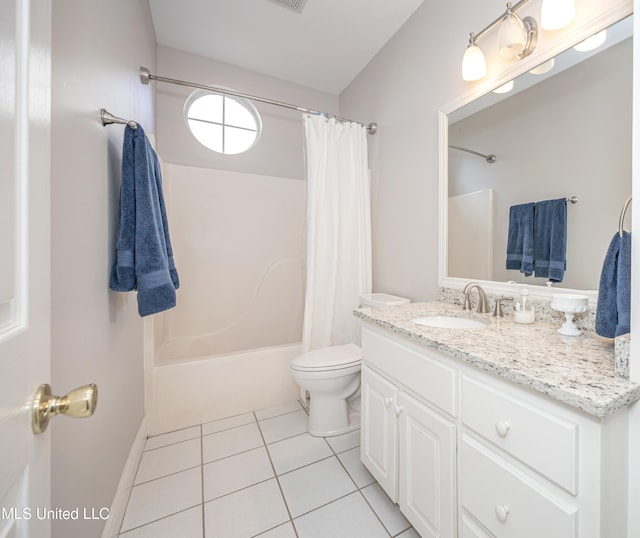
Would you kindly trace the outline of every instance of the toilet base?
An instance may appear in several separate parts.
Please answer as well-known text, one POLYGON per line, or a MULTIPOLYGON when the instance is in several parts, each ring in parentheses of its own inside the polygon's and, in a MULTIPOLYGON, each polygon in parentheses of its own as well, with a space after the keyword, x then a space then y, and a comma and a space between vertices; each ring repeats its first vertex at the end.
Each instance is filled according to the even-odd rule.
POLYGON ((360 428, 360 413, 353 410, 346 400, 325 399, 317 395, 309 400, 309 420, 307 432, 311 435, 317 437, 331 437, 354 431, 360 428))

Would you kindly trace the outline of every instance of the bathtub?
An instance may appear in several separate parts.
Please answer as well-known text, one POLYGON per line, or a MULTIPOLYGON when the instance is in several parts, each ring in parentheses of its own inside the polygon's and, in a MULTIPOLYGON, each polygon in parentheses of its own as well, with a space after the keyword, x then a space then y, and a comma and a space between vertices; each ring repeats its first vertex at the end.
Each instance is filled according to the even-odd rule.
POLYGON ((299 390, 289 371, 289 365, 292 359, 300 354, 300 344, 298 343, 197 358, 193 360, 183 360, 152 365, 146 369, 147 397, 147 414, 149 426, 149 435, 156 435, 214 420, 282 404, 299 398, 299 390))

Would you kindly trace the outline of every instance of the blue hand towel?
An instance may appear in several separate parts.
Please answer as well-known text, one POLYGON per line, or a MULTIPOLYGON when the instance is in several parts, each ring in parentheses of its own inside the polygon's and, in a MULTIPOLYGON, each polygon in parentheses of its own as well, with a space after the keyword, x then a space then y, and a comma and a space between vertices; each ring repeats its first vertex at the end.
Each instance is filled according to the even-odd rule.
POLYGON ((519 270, 528 277, 533 273, 534 235, 534 203, 526 203, 510 207, 507 247, 506 269, 512 269, 519 270))
POLYGON ((179 286, 179 278, 174 262, 162 189, 161 171, 157 156, 150 144, 142 127, 138 125, 137 129, 125 126, 122 163, 122 180, 120 198, 120 220, 116 246, 117 254, 110 278, 110 288, 116 291, 130 291, 137 288, 138 311, 141 317, 156 313, 176 306, 176 290, 179 286))
POLYGON ((567 207, 565 198, 537 202, 535 206, 534 229, 534 276, 543 277, 555 282, 562 282, 566 268, 567 217, 567 207))
POLYGON ((599 288, 595 327, 597 334, 609 338, 613 338, 630 332, 630 313, 631 235, 627 232, 623 232, 622 238, 617 232, 612 239, 604 259, 599 288))

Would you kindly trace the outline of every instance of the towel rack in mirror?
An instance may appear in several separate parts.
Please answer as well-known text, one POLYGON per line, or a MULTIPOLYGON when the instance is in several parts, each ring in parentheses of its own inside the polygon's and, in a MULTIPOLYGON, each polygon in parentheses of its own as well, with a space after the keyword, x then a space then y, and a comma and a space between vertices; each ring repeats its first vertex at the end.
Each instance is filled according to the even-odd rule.
POLYGON ((619 234, 621 238, 623 234, 624 219, 628 208, 632 200, 632 196, 630 195, 627 199, 624 205, 620 215, 619 224, 619 234))

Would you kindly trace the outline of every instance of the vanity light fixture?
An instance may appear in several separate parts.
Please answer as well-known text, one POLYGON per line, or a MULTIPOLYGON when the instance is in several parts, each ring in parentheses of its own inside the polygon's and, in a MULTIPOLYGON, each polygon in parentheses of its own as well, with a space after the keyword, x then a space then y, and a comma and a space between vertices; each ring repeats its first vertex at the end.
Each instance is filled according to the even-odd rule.
POLYGON ((471 33, 469 43, 463 57, 462 68, 463 81, 476 81, 486 76, 486 64, 484 55, 475 42, 499 24, 498 41, 498 52, 500 57, 522 59, 532 53, 537 43, 538 30, 536 21, 530 16, 520 18, 515 11, 529 0, 521 0, 514 5, 510 1, 506 5, 506 11, 480 32, 476 34, 471 33))
POLYGON ((493 93, 500 94, 502 94, 507 93, 513 89, 514 85, 514 81, 512 80, 508 82, 497 88, 493 90, 493 93))
POLYGON ((462 74, 463 80, 470 81, 480 80, 482 78, 486 75, 486 61, 481 49, 475 44, 475 37, 473 33, 470 34, 469 44, 464 54, 462 64, 462 74))
POLYGON ((581 52, 585 52, 596 49, 604 43, 606 39, 606 30, 602 30, 574 46, 574 50, 581 52))
POLYGON ((575 0, 543 0, 541 10, 541 27, 546 30, 558 30, 568 25, 575 18, 575 0))
POLYGON ((555 59, 551 57, 551 59, 530 70, 529 73, 535 75, 539 75, 544 74, 551 70, 555 65, 555 59))

